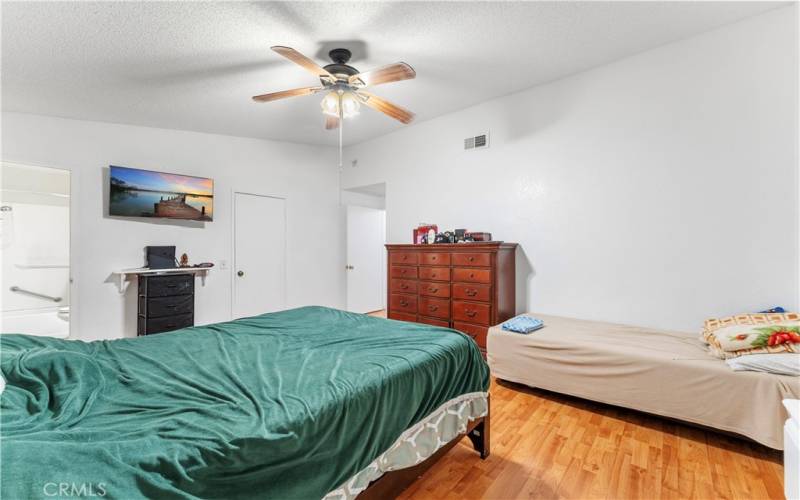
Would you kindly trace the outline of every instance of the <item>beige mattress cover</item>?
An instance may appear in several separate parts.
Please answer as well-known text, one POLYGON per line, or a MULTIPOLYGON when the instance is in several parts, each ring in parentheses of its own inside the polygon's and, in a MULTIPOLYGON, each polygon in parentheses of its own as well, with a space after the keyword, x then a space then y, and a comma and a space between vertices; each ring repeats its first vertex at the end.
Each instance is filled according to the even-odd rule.
POLYGON ((530 313, 544 321, 546 327, 526 335, 508 332, 496 327, 490 329, 487 340, 487 359, 493 375, 502 379, 548 390, 682 420, 743 435, 772 448, 783 449, 783 425, 788 416, 781 402, 785 398, 800 399, 800 378, 756 372, 734 372, 721 360, 711 357, 697 334, 668 331, 530 313))

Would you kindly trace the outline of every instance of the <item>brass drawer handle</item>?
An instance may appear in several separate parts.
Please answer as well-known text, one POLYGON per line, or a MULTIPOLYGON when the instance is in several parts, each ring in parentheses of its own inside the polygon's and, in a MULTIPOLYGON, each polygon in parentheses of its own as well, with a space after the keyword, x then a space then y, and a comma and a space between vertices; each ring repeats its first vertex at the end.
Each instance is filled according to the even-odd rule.
POLYGON ((477 312, 475 311, 469 310, 465 310, 465 314, 469 317, 471 318, 476 316, 477 312))
POLYGON ((432 273, 431 276, 431 278, 435 278, 437 275, 436 273, 432 273))
POLYGON ((438 288, 430 287, 429 287, 428 291, 432 293, 436 293, 438 292, 438 288))
POLYGON ((408 285, 404 283, 400 285, 400 288, 403 289, 407 289, 408 287, 408 285))
POLYGON ((470 256, 469 258, 468 256, 468 261, 471 262, 475 261, 474 260, 474 256, 470 256))
POLYGON ((470 273, 469 276, 470 278, 474 278, 475 276, 475 274, 474 273, 470 273))
POLYGON ((400 303, 401 306, 405 307, 409 305, 407 301, 403 300, 401 300, 400 303))
POLYGON ((471 297, 476 296, 478 292, 477 291, 476 289, 466 289, 465 292, 466 295, 471 297))
POLYGON ((438 306, 434 305, 429 305, 428 307, 429 311, 434 311, 438 310, 438 306))

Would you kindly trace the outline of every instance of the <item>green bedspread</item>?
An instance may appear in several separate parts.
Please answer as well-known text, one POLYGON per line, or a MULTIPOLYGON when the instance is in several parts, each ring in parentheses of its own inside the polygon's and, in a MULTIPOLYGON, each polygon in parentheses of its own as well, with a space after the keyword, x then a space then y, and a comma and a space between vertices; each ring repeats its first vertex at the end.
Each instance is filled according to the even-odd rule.
POLYGON ((386 320, 319 307, 303 308, 135 339, 85 342, 19 335, 0 335, 2 373, 8 384, 0 399, 2 499, 59 498, 52 492, 81 492, 107 498, 319 498, 336 488, 387 449, 406 428, 410 427, 445 402, 461 394, 488 390, 489 372, 476 346, 469 338, 453 330, 386 320))

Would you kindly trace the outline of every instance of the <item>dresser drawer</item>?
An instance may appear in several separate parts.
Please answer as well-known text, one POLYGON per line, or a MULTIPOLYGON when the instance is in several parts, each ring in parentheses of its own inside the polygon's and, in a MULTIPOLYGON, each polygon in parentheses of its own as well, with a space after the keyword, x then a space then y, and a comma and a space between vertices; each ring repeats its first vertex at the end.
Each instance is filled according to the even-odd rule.
POLYGON ((442 253, 424 252, 420 254, 420 264, 429 265, 449 265, 451 260, 450 259, 450 253, 442 253))
POLYGON ((487 283, 491 283, 491 270, 487 269, 454 268, 453 273, 453 281, 462 282, 487 283))
POLYGON ((488 253, 452 253, 452 262, 454 266, 474 266, 489 267, 491 264, 491 255, 488 253))
POLYGON ((419 286, 418 290, 420 295, 443 298, 450 298, 450 287, 449 283, 431 282, 419 282, 419 286))
POLYGON ((148 276, 140 278, 139 293, 151 297, 156 297, 193 294, 194 290, 194 275, 185 275, 148 276))
POLYGON ((431 317, 449 319, 450 317, 450 301, 446 299, 441 299, 426 297, 419 297, 419 306, 418 310, 419 314, 431 317))
POLYGON ((390 264, 418 264, 418 252, 392 252, 390 255, 390 264))
POLYGON ((452 284, 452 297, 455 299, 460 299, 490 302, 491 300, 491 285, 475 284, 457 284, 452 284))
POLYGON ((419 270, 419 278, 423 280, 450 281, 450 268, 434 267, 420 267, 419 270))
POLYGON ((485 349, 486 347, 486 339, 488 331, 488 327, 469 324, 461 322, 454 322, 453 328, 470 336, 474 339, 480 348, 485 349))
POLYGON ((393 279, 391 281, 391 291, 401 293, 417 293, 417 281, 413 280, 393 279))
POLYGON ((490 317, 491 307, 489 304, 465 302, 463 301, 453 300, 453 321, 459 321, 473 323, 481 325, 490 325, 490 317))
POLYGON ((431 318, 419 316, 417 320, 418 323, 422 323, 434 326, 449 328, 449 322, 445 320, 431 318))
POLYGON ((414 314, 400 312, 394 311, 389 311, 388 316, 389 319, 411 322, 417 322, 417 316, 414 314))
POLYGON ((417 311, 417 297, 414 295, 392 294, 390 300, 390 310, 399 312, 416 313, 417 311))
POLYGON ((146 334, 152 334, 175 330, 192 326, 193 324, 193 314, 185 314, 181 315, 171 316, 160 318, 146 319, 146 334))
POLYGON ((417 267, 403 266, 391 266, 390 271, 390 278, 400 278, 413 279, 417 278, 417 267))
POLYGON ((156 318, 166 316, 170 316, 193 313, 194 295, 183 295, 176 296, 153 298, 140 297, 140 300, 147 302, 140 305, 140 311, 148 318, 156 318))

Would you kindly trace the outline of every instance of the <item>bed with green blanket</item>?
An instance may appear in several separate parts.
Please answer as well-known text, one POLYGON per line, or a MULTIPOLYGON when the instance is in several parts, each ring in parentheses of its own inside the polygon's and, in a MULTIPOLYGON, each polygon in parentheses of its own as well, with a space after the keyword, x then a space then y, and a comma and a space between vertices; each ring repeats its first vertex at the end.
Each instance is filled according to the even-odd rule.
POLYGON ((86 342, 20 335, 0 335, 0 363, 6 386, 0 398, 0 497, 9 499, 66 497, 75 492, 119 499, 150 498, 323 498, 372 465, 407 431, 451 401, 488 391, 490 373, 472 339, 449 329, 375 318, 321 307, 306 307, 139 338, 86 342))

